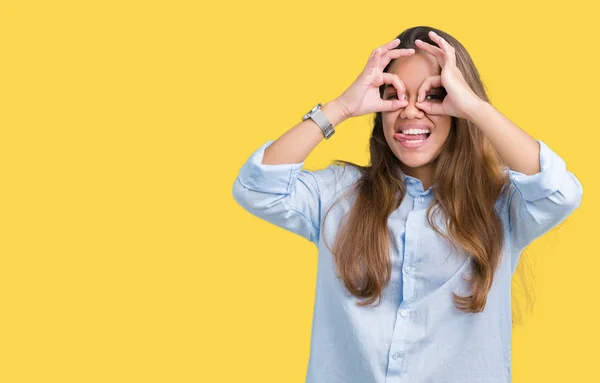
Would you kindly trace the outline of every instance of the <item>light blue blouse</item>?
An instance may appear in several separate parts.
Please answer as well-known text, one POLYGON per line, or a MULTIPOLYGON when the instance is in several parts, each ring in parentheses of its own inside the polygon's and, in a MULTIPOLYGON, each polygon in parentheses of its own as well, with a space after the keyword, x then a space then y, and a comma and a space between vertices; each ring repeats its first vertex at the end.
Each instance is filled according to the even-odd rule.
MULTIPOLYGON (((269 140, 254 152, 242 167, 233 185, 233 195, 236 202, 253 215, 310 240, 318 247, 318 264, 316 292, 309 359, 306 377, 306 383, 438 383, 511 382, 511 343, 512 329, 511 306, 511 279, 523 248, 567 218, 581 203, 582 185, 574 175, 566 169, 565 161, 539 139, 541 171, 534 175, 526 175, 507 168, 510 177, 509 192, 495 204, 506 232, 501 263, 498 269, 483 313, 465 313, 455 307, 451 292, 464 296, 470 295, 470 285, 461 276, 472 276, 471 259, 463 253, 457 252, 426 223, 426 210, 433 198, 431 188, 424 190, 421 181, 409 176, 405 177, 407 193, 400 206, 388 219, 390 235, 391 282, 384 291, 382 305, 359 307, 337 277, 334 261, 322 238, 322 217, 332 202, 360 176, 354 168, 331 165, 324 169, 313 171, 301 169, 305 163, 269 165, 261 164, 264 150, 275 141, 269 140)), ((327 217, 325 232, 329 244, 333 245, 340 218, 351 209, 353 199, 346 199, 334 207, 327 217)))

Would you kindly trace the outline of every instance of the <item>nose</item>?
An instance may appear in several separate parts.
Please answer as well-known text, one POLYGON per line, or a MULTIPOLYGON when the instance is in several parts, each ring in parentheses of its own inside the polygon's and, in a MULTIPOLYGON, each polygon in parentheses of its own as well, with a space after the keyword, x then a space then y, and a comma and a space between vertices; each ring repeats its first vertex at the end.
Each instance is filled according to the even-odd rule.
POLYGON ((411 96, 407 95, 408 105, 404 108, 401 111, 400 117, 402 118, 411 119, 420 118, 424 117, 424 113, 420 108, 416 107, 417 95, 411 96))

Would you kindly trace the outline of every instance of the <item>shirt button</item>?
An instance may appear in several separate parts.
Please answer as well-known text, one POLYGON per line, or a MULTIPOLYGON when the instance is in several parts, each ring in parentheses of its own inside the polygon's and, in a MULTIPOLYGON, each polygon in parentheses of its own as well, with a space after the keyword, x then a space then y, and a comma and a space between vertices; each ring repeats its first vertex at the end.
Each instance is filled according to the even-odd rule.
POLYGON ((421 202, 425 201, 424 200, 424 199, 421 195, 419 198, 418 196, 418 201, 421 202))
POLYGON ((404 269, 405 272, 408 273, 412 270, 412 267, 408 266, 407 265, 404 269))
POLYGON ((404 317, 407 315, 407 310, 401 310, 400 313, 401 316, 404 317))
POLYGON ((392 358, 395 360, 397 360, 401 358, 401 354, 400 352, 396 352, 392 354, 392 358))

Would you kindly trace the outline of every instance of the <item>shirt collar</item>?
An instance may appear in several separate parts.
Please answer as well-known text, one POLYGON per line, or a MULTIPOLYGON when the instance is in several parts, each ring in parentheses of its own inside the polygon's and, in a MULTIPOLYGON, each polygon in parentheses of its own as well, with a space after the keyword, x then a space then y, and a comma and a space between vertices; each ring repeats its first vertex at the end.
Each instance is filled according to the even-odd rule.
POLYGON ((404 184, 407 191, 411 196, 415 197, 423 195, 432 195, 432 187, 430 187, 426 190, 424 190, 422 182, 417 178, 408 175, 403 172, 400 172, 404 180, 404 184))

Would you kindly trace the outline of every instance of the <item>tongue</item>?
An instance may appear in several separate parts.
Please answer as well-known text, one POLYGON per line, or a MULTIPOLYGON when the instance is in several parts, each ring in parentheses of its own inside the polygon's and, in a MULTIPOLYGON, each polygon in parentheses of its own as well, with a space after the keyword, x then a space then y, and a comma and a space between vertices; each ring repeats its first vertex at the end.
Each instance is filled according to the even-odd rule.
POLYGON ((419 140, 423 139, 424 141, 427 137, 427 134, 410 134, 406 135, 401 133, 395 133, 394 136, 396 139, 404 141, 409 140, 419 140))

